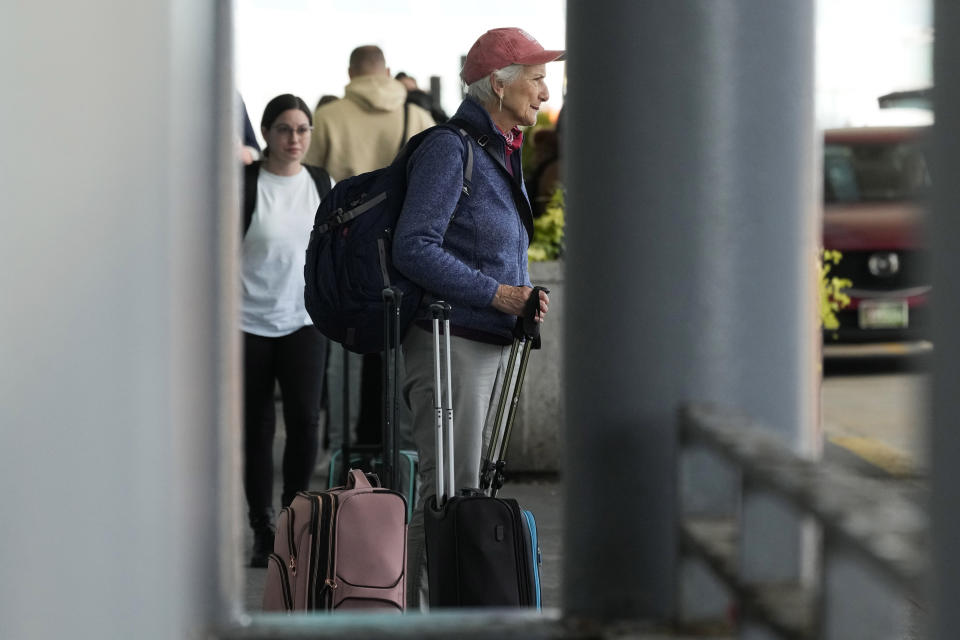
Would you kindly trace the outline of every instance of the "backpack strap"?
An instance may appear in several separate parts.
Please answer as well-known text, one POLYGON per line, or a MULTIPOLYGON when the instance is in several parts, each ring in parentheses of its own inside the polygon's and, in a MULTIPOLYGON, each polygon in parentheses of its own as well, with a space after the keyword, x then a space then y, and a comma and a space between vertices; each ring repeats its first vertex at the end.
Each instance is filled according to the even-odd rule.
POLYGON ((243 199, 242 204, 243 220, 242 235, 245 235, 251 224, 257 197, 257 185, 259 173, 262 162, 258 160, 244 167, 243 199))
POLYGON ((470 197, 472 190, 472 177, 474 165, 474 161, 473 148, 467 139, 470 135, 467 130, 454 126, 448 128, 454 128, 463 139, 466 149, 467 158, 464 164, 463 187, 462 192, 463 196, 470 197))
POLYGON ((331 177, 323 168, 313 165, 303 164, 302 166, 307 170, 314 182, 321 200, 331 191, 331 177))
POLYGON ((365 213, 388 198, 388 192, 381 192, 374 197, 353 208, 346 210, 342 208, 338 209, 329 217, 325 223, 321 224, 316 227, 316 233, 321 234, 325 233, 330 229, 344 224, 365 213))
MULTIPOLYGON (((469 135, 465 130, 444 124, 435 126, 416 135, 406 144, 390 166, 394 164, 402 164, 406 166, 414 152, 432 132, 441 127, 456 131, 464 140, 466 158, 464 162, 464 182, 461 197, 469 196, 472 190, 472 178, 474 163, 474 153, 471 144, 465 140, 469 135)), ((316 227, 316 233, 321 234, 326 233, 329 229, 344 224, 365 213, 387 199, 388 193, 382 192, 348 209, 339 209, 332 213, 323 224, 316 227)))
MULTIPOLYGON (((449 122, 436 126, 454 130, 457 134, 461 136, 465 148, 466 158, 464 161, 463 185, 461 195, 461 199, 465 197, 470 197, 473 189, 472 178, 474 166, 474 156, 473 145, 469 142, 469 138, 473 137, 470 131, 463 127, 458 126, 461 121, 449 122)), ((460 207, 460 200, 458 200, 457 209, 460 207)))
POLYGON ((528 233, 528 237, 532 240, 534 232, 533 225, 533 212, 528 198, 524 193, 518 178, 512 175, 502 161, 488 145, 489 135, 478 130, 466 120, 458 118, 453 118, 444 125, 464 130, 474 139, 479 146, 485 150, 495 163, 502 170, 510 185, 514 201, 523 224, 528 233))

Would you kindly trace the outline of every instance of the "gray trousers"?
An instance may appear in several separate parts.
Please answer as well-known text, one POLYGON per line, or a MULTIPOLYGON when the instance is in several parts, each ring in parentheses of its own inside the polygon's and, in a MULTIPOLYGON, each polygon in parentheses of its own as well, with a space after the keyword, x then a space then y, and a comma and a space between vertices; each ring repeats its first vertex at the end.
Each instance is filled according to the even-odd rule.
MULTIPOLYGON (((451 372, 454 418, 454 473, 456 489, 478 486, 480 463, 492 428, 500 389, 508 361, 510 347, 487 344, 463 338, 451 337, 451 372)), ((419 495, 408 532, 407 581, 408 607, 414 611, 421 607, 421 593, 427 593, 423 520, 423 505, 436 491, 436 420, 434 393, 433 334, 413 325, 403 343, 406 371, 402 394, 412 413, 413 435, 419 455, 419 495)), ((441 336, 441 351, 445 345, 441 336)))

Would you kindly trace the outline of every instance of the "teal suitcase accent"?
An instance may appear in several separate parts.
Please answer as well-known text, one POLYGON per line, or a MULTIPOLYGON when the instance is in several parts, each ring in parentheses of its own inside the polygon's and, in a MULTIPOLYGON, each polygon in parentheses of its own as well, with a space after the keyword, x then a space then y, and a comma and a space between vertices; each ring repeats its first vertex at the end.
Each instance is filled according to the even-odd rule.
MULTIPOLYGON (((392 488, 405 496, 407 500, 408 520, 412 515, 412 511, 416 500, 419 483, 418 475, 419 459, 417 451, 400 449, 399 453, 398 486, 392 488)), ((364 447, 353 446, 350 452, 350 468, 359 468, 376 474, 380 478, 384 477, 382 451, 380 447, 372 447, 368 453, 364 447)), ((340 463, 343 453, 341 448, 333 452, 329 464, 327 487, 332 488, 341 483, 341 468, 340 463)))

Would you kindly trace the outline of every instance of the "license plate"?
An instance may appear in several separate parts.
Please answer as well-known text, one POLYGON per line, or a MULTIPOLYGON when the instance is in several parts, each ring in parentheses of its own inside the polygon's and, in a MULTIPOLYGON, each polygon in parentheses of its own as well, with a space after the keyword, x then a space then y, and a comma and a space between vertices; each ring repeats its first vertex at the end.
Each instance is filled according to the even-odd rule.
POLYGON ((908 328, 909 316, 908 306, 906 300, 868 300, 861 301, 858 308, 859 312, 859 326, 863 329, 879 329, 908 328))

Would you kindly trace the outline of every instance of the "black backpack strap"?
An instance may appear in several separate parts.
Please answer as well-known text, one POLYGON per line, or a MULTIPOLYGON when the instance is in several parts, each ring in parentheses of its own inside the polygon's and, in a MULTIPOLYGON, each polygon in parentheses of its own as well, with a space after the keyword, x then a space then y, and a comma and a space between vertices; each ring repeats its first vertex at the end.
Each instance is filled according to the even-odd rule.
POLYGON ((466 159, 464 164, 463 187, 462 192, 463 196, 469 197, 472 192, 472 178, 474 163, 473 147, 467 139, 471 135, 465 129, 457 127, 450 128, 456 128, 457 132, 463 139, 466 149, 466 159))
POLYGON ((251 224, 257 197, 257 185, 261 162, 258 160, 244 167, 243 198, 242 202, 243 222, 242 233, 245 235, 251 224))
MULTIPOLYGON (((464 143, 465 151, 463 183, 461 197, 469 197, 472 192, 472 180, 474 165, 474 150, 468 139, 473 136, 470 130, 457 125, 463 121, 448 121, 448 122, 431 127, 415 135, 404 144, 392 164, 401 164, 407 167, 411 157, 416 150, 425 140, 437 130, 443 128, 451 130, 459 135, 464 143)), ((364 210, 376 205, 380 201, 370 201, 365 206, 364 210)), ((351 218, 363 212, 363 211, 351 212, 349 214, 351 218)), ((341 224, 344 220, 342 215, 336 224, 341 224)), ((380 198, 387 197, 383 193, 380 198)))
POLYGON ((528 237, 532 240, 534 232, 533 225, 533 213, 530 203, 521 186, 518 178, 513 176, 508 170, 503 161, 499 158, 488 145, 490 137, 489 135, 476 129, 471 123, 459 118, 453 118, 443 125, 464 130, 474 139, 479 146, 485 150, 504 173, 508 180, 516 206, 522 222, 528 233, 528 237))
POLYGON ((321 200, 331 191, 331 179, 328 173, 322 168, 317 166, 304 164, 303 167, 307 170, 314 182, 321 200))
POLYGON ((464 185, 463 194, 469 196, 472 189, 472 179, 474 164, 474 154, 472 146, 466 139, 473 136, 470 130, 464 127, 458 126, 458 122, 448 121, 448 122, 431 127, 413 136, 403 147, 393 162, 406 165, 415 151, 432 133, 441 128, 448 129, 458 134, 463 140, 465 148, 464 173, 464 185))

